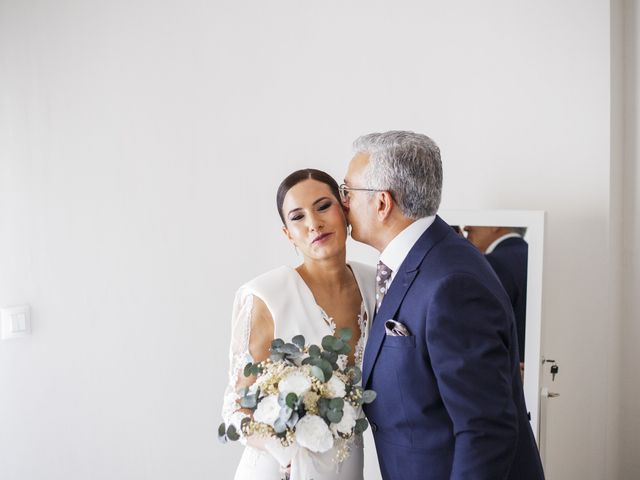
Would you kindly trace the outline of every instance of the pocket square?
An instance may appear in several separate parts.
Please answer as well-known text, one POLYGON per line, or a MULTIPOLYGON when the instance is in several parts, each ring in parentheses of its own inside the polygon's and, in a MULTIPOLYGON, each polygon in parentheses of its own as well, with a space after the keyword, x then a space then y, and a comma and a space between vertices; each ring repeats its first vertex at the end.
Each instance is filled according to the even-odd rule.
POLYGON ((385 331, 386 335, 393 336, 410 336, 411 334, 407 327, 402 323, 392 319, 390 319, 385 322, 385 331))

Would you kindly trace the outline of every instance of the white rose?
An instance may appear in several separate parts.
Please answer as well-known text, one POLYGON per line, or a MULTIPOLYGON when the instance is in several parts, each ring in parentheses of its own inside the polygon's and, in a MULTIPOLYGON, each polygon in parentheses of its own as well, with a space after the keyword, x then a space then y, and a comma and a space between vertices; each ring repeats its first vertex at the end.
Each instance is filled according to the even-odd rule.
POLYGON ((315 453, 322 453, 327 451, 333 447, 334 440, 332 434, 324 420, 320 417, 316 415, 306 415, 296 423, 296 439, 299 445, 315 453))
POLYGON ((346 391, 344 382, 337 377, 336 375, 332 375, 327 384, 331 392, 333 398, 337 397, 342 398, 346 395, 346 391))
POLYGON ((312 385, 310 379, 304 374, 299 372, 295 372, 290 374, 280 381, 278 385, 279 392, 284 394, 293 393, 300 397, 309 391, 312 385))
POLYGON ((273 426, 279 416, 281 408, 278 402, 278 397, 275 395, 270 395, 263 398, 258 404, 257 408, 252 416, 256 422, 263 423, 273 426))
POLYGON ((338 432, 348 435, 352 434, 352 430, 355 426, 358 415, 355 409, 349 402, 345 402, 343 411, 344 413, 342 418, 340 422, 336 424, 331 424, 331 429, 333 433, 337 435, 338 432))

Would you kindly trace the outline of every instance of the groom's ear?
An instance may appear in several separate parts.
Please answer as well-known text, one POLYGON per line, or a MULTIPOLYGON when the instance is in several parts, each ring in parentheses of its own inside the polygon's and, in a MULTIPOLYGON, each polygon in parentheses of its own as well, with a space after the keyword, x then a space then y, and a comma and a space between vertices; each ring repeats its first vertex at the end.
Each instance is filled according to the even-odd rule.
POLYGON ((394 207, 393 200, 389 191, 383 191, 376 194, 376 209, 378 218, 380 221, 384 221, 389 218, 394 207))

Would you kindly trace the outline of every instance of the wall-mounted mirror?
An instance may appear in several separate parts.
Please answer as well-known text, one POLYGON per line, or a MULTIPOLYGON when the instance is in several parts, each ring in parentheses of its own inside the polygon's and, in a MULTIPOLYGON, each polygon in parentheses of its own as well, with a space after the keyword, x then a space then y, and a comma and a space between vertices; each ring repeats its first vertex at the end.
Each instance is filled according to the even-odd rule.
POLYGON ((492 210, 443 210, 439 214, 445 221, 454 227, 483 253, 496 272, 512 301, 518 333, 523 371, 525 397, 533 431, 539 446, 540 420, 541 329, 542 325, 541 311, 544 227, 544 211, 492 210))

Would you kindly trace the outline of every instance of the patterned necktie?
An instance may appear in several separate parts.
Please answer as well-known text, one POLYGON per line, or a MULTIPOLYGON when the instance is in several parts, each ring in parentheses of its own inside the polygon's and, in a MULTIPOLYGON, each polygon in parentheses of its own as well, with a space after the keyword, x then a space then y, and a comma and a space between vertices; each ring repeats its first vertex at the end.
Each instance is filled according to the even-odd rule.
POLYGON ((376 284, 376 310, 379 310, 380 306, 389 286, 389 282, 392 272, 390 268, 380 261, 379 261, 377 265, 376 284))

